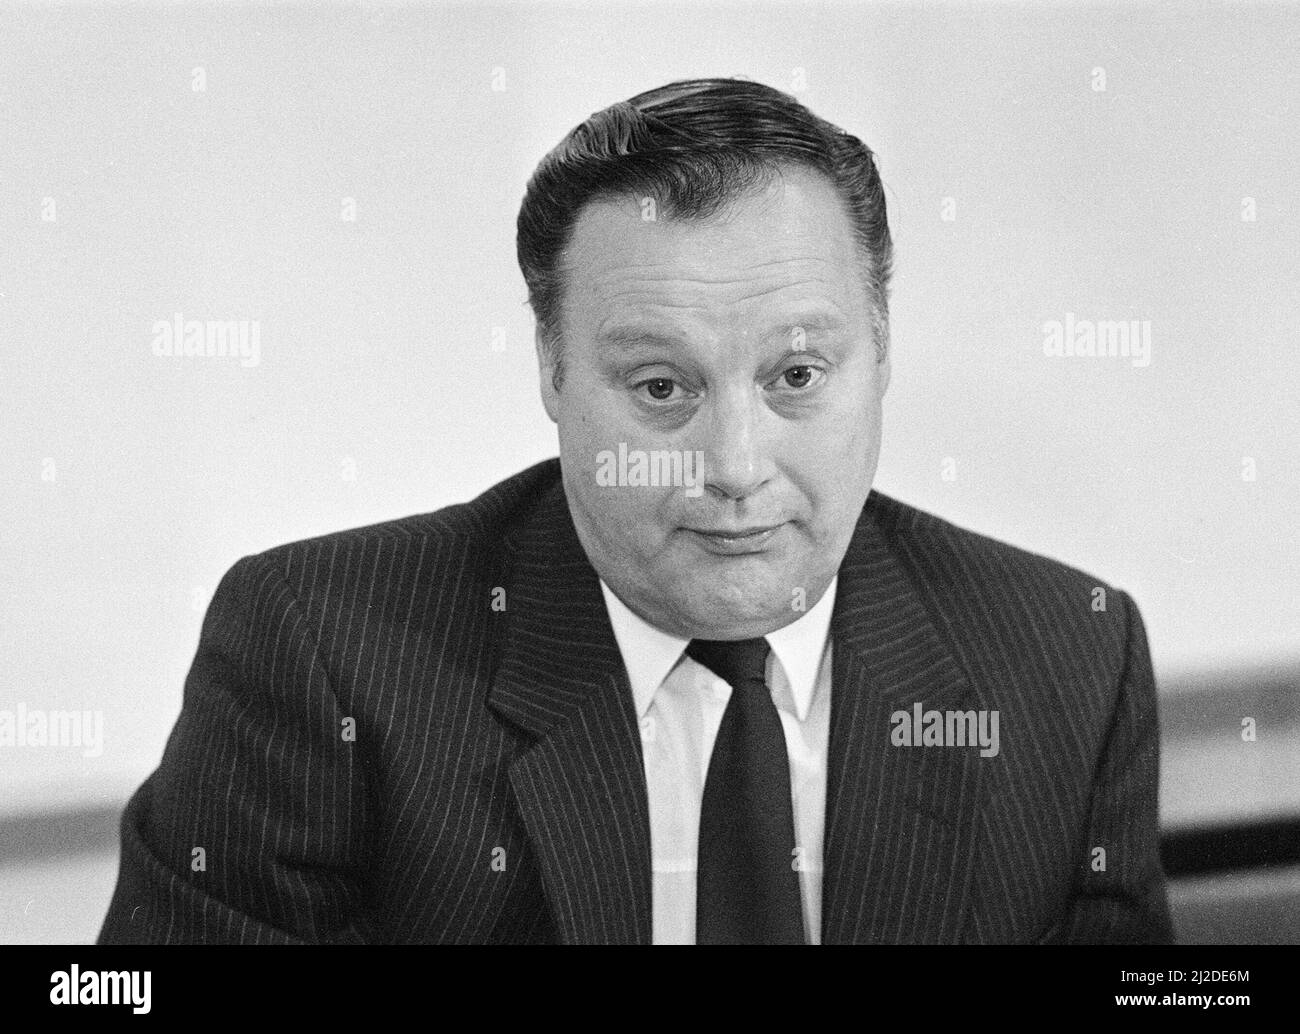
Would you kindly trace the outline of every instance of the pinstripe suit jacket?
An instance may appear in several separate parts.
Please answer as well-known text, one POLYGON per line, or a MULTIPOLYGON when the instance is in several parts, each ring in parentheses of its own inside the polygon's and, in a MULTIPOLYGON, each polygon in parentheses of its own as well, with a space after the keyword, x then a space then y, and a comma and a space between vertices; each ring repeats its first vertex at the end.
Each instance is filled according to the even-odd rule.
MULTIPOLYGON (((131 798, 123 818, 120 875, 99 942, 650 942, 651 862, 647 793, 632 695, 594 573, 576 537, 554 459, 507 479, 467 505, 275 548, 239 561, 222 580, 206 617, 180 714, 159 767, 131 798)), ((1153 678, 1141 619, 1126 594, 1108 588, 1106 610, 1093 610, 1095 578, 963 530, 873 492, 841 566, 831 630, 834 644, 823 880, 823 942, 1007 942, 1168 940, 1171 932, 1156 838, 1157 728, 1153 678), (890 714, 921 702, 926 709, 1000 711, 1000 754, 983 759, 976 748, 891 746, 890 714)))

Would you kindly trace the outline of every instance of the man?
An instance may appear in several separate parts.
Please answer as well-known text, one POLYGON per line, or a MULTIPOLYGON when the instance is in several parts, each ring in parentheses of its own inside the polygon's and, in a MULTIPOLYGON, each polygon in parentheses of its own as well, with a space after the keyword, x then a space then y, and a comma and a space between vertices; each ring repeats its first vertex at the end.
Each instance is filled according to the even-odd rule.
POLYGON ((467 505, 277 548, 236 563, 216 592, 164 760, 127 806, 119 882, 100 941, 375 942, 499 941, 759 943, 1161 941, 1171 937, 1156 824, 1157 708, 1144 629, 1132 601, 1087 575, 954 527, 872 491, 890 363, 887 299, 891 246, 882 187, 870 150, 779 92, 747 81, 675 82, 592 115, 545 158, 531 180, 519 217, 518 253, 537 319, 541 398, 559 433, 560 457, 517 474, 467 505))

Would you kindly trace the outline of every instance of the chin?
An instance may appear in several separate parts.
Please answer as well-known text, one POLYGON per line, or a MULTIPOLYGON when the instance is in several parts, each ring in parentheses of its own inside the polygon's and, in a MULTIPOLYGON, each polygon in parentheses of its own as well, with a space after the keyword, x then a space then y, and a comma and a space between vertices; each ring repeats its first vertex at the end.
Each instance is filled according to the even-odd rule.
POLYGON ((742 599, 731 593, 719 593, 715 584, 673 604, 674 616, 682 627, 681 632, 697 638, 720 639, 750 638, 764 635, 789 623, 799 615, 791 611, 789 592, 754 591, 752 586, 742 599))

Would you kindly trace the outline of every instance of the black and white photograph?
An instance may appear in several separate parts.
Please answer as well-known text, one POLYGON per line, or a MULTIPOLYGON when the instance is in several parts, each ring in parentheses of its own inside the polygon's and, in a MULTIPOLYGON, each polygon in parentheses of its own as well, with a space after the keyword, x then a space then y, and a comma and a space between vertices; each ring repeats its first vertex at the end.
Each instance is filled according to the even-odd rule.
MULTIPOLYGON (((1251 1009, 1245 947, 1300 943, 1300 178, 1300 6, 1293 3, 403 2, 345 3, 9 3, 0 9, 0 407, 4 679, 0 680, 0 944, 94 948, 106 969, 138 969, 126 945, 1220 945, 1212 990, 1159 963, 1094 989, 1109 1002, 1251 1009)), ((148 984, 78 965, 35 989, 43 1001, 147 1013, 148 984)))

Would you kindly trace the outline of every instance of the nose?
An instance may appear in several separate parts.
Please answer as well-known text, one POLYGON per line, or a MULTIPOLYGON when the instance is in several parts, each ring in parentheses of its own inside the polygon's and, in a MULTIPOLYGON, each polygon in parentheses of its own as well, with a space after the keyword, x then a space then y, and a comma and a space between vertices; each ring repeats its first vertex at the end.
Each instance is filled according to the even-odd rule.
POLYGON ((702 444, 704 459, 704 486, 712 494, 734 500, 740 500, 754 494, 766 481, 770 475, 762 433, 762 406, 751 387, 736 386, 717 393, 708 405, 705 438, 702 444))

